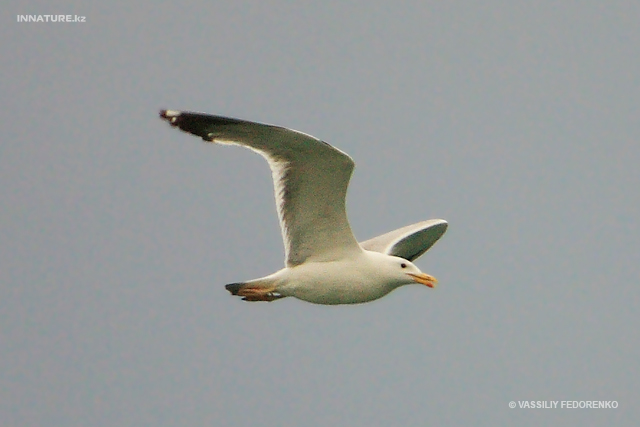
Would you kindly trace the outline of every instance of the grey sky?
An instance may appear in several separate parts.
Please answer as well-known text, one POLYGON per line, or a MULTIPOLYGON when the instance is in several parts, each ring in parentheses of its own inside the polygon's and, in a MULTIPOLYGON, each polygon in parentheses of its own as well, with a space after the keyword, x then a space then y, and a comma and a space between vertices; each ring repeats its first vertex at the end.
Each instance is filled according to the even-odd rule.
POLYGON ((226 2, 89 2, 32 2, 28 7, 14 1, 5 6, 0 34, 3 145, 0 159, 0 412, 3 426, 121 426, 232 425, 237 426, 630 425, 640 419, 638 316, 640 248, 640 125, 638 105, 640 97, 640 6, 633 2, 325 2, 244 1, 226 2), (375 302, 359 306, 325 307, 288 299, 268 304, 247 304, 229 296, 222 285, 261 276, 282 268, 283 252, 269 171, 263 159, 245 149, 210 146, 172 129, 156 117, 159 108, 188 109, 282 125, 314 135, 350 154, 357 162, 347 202, 352 227, 360 241, 419 220, 442 217, 450 222, 448 234, 415 264, 441 281, 437 290, 406 286, 375 302), (619 409, 508 409, 511 400, 617 400, 619 409), (87 16, 87 23, 16 23, 17 14, 74 14, 87 16))

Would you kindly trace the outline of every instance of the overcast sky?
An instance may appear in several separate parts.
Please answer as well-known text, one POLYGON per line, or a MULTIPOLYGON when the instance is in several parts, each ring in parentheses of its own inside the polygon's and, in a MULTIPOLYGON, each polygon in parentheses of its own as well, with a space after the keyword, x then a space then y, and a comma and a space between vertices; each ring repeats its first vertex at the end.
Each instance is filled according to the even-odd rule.
POLYGON ((640 3, 630 1, 330 2, 261 1, 193 2, 8 2, 0 28, 2 137, 0 168, 0 412, 2 426, 220 426, 631 425, 639 420, 640 211, 640 3), (157 117, 159 108, 194 110, 286 126, 314 135, 350 154, 357 164, 346 201, 352 228, 360 241, 426 218, 445 218, 450 230, 415 264, 441 281, 436 289, 408 285, 370 304, 331 307, 312 305, 291 298, 271 303, 247 303, 230 296, 222 285, 267 275, 283 267, 283 250, 268 166, 262 158, 242 148, 212 146, 170 128, 157 117), (509 409, 509 401, 616 400, 618 409, 509 409), (18 14, 73 14, 86 17, 86 23, 17 23, 18 14))

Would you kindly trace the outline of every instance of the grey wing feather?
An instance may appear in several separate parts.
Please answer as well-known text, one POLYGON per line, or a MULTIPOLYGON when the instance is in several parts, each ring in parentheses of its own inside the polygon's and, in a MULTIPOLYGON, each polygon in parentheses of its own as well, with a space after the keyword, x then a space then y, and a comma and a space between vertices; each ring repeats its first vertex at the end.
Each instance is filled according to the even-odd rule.
POLYGON ((390 255, 397 256, 412 261, 418 258, 434 245, 439 238, 444 234, 447 228, 448 224, 445 220, 439 219, 433 219, 406 226, 360 243, 361 247, 366 250, 384 253, 390 255))
POLYGON ((345 208, 345 197, 349 181, 354 165, 353 161, 348 155, 326 143, 306 134, 281 127, 224 117, 183 111, 161 110, 160 116, 174 126, 214 143, 240 145, 252 149, 266 158, 272 171, 276 201, 285 247, 285 262, 287 266, 298 265, 308 260, 317 261, 332 261, 362 250, 353 235, 347 220, 345 208))

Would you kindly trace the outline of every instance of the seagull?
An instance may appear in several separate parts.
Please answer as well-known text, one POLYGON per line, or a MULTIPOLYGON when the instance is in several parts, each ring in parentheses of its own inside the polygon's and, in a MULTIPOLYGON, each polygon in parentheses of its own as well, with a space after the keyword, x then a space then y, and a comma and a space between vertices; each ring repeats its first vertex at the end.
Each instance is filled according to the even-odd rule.
POLYGON ((262 278, 225 285, 228 291, 246 301, 272 301, 291 296, 311 303, 328 305, 365 303, 381 298, 400 286, 417 283, 433 288, 438 281, 432 276, 424 273, 411 262, 423 254, 444 234, 448 225, 445 220, 437 219, 412 224, 360 243, 354 237, 346 215, 345 200, 348 184, 355 164, 350 156, 325 142, 307 134, 287 128, 231 118, 187 111, 161 110, 159 116, 171 125, 201 138, 206 142, 247 147, 263 156, 270 166, 274 185, 276 205, 285 249, 285 268, 262 278))

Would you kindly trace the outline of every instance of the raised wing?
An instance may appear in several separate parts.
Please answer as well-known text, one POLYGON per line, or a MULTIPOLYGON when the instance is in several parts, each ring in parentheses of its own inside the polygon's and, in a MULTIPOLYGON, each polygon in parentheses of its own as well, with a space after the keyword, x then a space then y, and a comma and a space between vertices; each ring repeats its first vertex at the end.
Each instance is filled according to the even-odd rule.
POLYGON ((274 183, 276 205, 280 221, 285 249, 285 266, 293 266, 308 261, 330 261, 343 258, 354 252, 362 250, 353 235, 346 216, 345 197, 354 162, 348 155, 324 142, 303 133, 280 127, 235 119, 190 112, 162 110, 159 115, 173 126, 200 137, 207 142, 245 146, 262 155, 268 162, 271 169, 274 183))
POLYGON ((361 247, 366 250, 384 253, 390 255, 397 256, 412 261, 418 258, 432 246, 446 231, 448 224, 445 220, 439 219, 433 219, 406 226, 360 243, 361 247))

